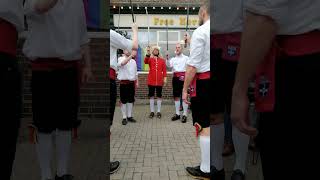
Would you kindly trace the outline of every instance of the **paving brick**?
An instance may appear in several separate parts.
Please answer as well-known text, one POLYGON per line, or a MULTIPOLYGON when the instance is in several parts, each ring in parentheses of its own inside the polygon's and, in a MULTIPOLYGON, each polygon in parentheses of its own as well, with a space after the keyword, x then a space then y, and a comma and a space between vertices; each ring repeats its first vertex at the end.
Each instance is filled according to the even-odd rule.
MULTIPOLYGON (((134 117, 139 121, 136 123, 130 123, 125 126, 121 125, 121 114, 119 106, 116 108, 114 124, 111 129, 112 133, 111 142, 112 148, 111 157, 115 156, 115 160, 118 156, 121 160, 121 163, 127 165, 120 168, 125 169, 131 168, 130 173, 126 171, 122 172, 125 179, 126 173, 130 176, 133 168, 132 179, 145 180, 151 179, 154 180, 191 180, 192 178, 188 176, 185 171, 185 167, 199 165, 201 157, 200 156, 200 150, 198 140, 194 135, 194 129, 191 122, 191 115, 189 113, 188 122, 184 124, 180 122, 172 122, 170 118, 174 112, 174 108, 173 105, 162 105, 162 112, 163 116, 162 119, 148 119, 149 106, 143 105, 134 105, 134 117), (126 155, 126 151, 131 153, 127 154, 126 155)), ((247 180, 262 180, 260 165, 254 166, 249 164, 248 171, 247 180)), ((232 156, 224 159, 227 172, 227 176, 226 179, 230 179, 234 157, 232 156)), ((118 178, 118 176, 111 175, 111 180, 118 178)), ((249 152, 249 157, 251 156, 249 152)))
MULTIPOLYGON (((79 139, 72 144, 70 167, 70 173, 75 176, 75 179, 80 180, 106 180, 106 167, 107 159, 106 153, 107 143, 106 139, 104 125, 103 127, 104 122, 94 119, 84 120, 79 130, 79 139)), ((36 180, 40 180, 40 170, 38 162, 34 145, 28 142, 28 131, 24 131, 27 127, 27 118, 22 120, 21 128, 22 130, 19 136, 19 140, 17 145, 17 149, 13 172, 11 180, 21 180, 25 179, 36 180)), ((123 176, 126 168, 126 162, 121 163, 121 167, 118 173, 111 177, 114 179, 123 180, 123 176)), ((54 154, 53 159, 53 165, 57 164, 56 163, 56 157, 54 154)), ((114 153, 119 148, 110 148, 114 153)), ((55 174, 56 169, 54 165, 52 173, 55 174)))
MULTIPOLYGON (((142 173, 134 173, 133 178, 133 180, 142 180, 142 173)), ((112 176, 112 178, 113 178, 113 177, 112 176)))

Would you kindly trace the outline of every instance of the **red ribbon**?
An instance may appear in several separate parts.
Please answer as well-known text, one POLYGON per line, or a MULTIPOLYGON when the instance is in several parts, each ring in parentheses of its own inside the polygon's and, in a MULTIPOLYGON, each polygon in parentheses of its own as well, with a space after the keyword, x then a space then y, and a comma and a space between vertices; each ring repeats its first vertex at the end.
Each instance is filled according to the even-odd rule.
POLYGON ((196 131, 196 137, 199 137, 200 132, 202 131, 202 127, 197 123, 195 123, 195 126, 194 124, 196 131))

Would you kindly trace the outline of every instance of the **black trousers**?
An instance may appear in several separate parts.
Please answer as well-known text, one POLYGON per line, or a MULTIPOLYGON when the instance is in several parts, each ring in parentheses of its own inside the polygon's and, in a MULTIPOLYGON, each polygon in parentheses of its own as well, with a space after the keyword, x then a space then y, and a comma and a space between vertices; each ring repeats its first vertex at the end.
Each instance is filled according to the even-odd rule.
POLYGON ((261 119, 259 126, 258 144, 261 150, 261 156, 264 179, 267 180, 290 179, 312 179, 311 177, 318 176, 318 166, 313 164, 318 164, 319 154, 319 141, 318 137, 319 125, 319 114, 320 92, 319 80, 320 76, 320 54, 314 54, 305 56, 293 57, 279 60, 276 65, 276 99, 275 108, 273 112, 261 114, 261 119))
POLYGON ((134 103, 135 99, 135 83, 133 82, 131 82, 127 84, 120 84, 120 99, 122 104, 130 103, 134 103))
POLYGON ((114 124, 113 123, 115 109, 117 96, 117 88, 116 81, 111 79, 110 80, 110 112, 111 122, 110 122, 111 124, 110 125, 114 124))
POLYGON ((210 127, 210 98, 208 98, 210 95, 210 81, 209 79, 207 80, 197 80, 196 89, 196 97, 192 97, 191 100, 192 107, 192 111, 193 125, 196 123, 198 123, 202 128, 206 128, 210 127))
POLYGON ((156 91, 156 97, 158 98, 162 98, 162 88, 164 87, 160 86, 154 86, 148 85, 149 91, 148 96, 150 97, 154 97, 156 91))
POLYGON ((79 70, 75 66, 70 68, 53 70, 51 71, 32 71, 32 80, 31 84, 32 90, 32 104, 34 125, 37 127, 39 132, 44 133, 50 133, 56 129, 63 130, 70 130, 79 126, 80 122, 78 118, 78 114, 80 102, 79 83, 79 70))
POLYGON ((20 72, 16 58, 10 56, 2 53, 0 53, 0 80, 1 84, 0 91, 0 112, 2 124, 1 137, 2 148, 1 167, 3 168, 0 175, 0 179, 5 179, 9 180, 12 172, 12 168, 15 157, 16 149, 17 138, 20 125, 20 119, 22 107, 21 88, 21 76, 20 72))
POLYGON ((184 81, 179 80, 179 77, 173 77, 172 82, 173 97, 175 98, 179 98, 182 97, 182 93, 184 82, 184 81))

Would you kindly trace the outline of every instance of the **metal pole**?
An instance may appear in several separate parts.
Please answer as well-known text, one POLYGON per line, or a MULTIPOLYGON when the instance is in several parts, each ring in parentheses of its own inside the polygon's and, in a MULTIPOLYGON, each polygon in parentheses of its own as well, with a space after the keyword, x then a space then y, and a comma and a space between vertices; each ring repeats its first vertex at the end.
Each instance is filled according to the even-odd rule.
POLYGON ((145 11, 146 9, 147 18, 148 32, 148 45, 149 47, 150 33, 150 29, 149 20, 149 16, 148 11, 146 6, 145 11))
POLYGON ((169 48, 168 45, 169 47, 168 42, 168 20, 166 18, 166 27, 167 41, 167 52, 169 48))
POLYGON ((133 8, 132 1, 130 0, 130 3, 132 16, 133 24, 135 21, 133 8))
MULTIPOLYGON (((187 35, 189 24, 189 8, 190 10, 189 6, 189 2, 187 8, 187 18, 186 29, 186 33, 187 35)), ((187 42, 188 44, 187 39, 186 37, 185 42, 185 43, 184 47, 187 48, 187 42)))
POLYGON ((119 31, 120 28, 119 27, 120 21, 120 17, 121 9, 119 5, 119 11, 118 15, 119 13, 118 22, 118 32, 120 32, 120 29, 119 31))

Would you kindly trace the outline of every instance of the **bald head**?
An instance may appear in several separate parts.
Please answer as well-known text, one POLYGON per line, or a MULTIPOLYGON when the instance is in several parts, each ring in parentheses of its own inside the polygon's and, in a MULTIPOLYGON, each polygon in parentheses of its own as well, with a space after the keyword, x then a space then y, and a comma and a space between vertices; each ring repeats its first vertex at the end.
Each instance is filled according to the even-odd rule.
POLYGON ((176 55, 179 55, 177 56, 181 55, 183 49, 183 45, 182 47, 181 43, 177 43, 176 46, 176 52, 175 50, 176 55))
POLYGON ((210 0, 202 0, 201 6, 199 10, 199 24, 200 26, 205 23, 209 18, 210 20, 210 0))
POLYGON ((210 0, 202 0, 201 3, 200 11, 202 9, 204 11, 209 15, 210 15, 210 0))

